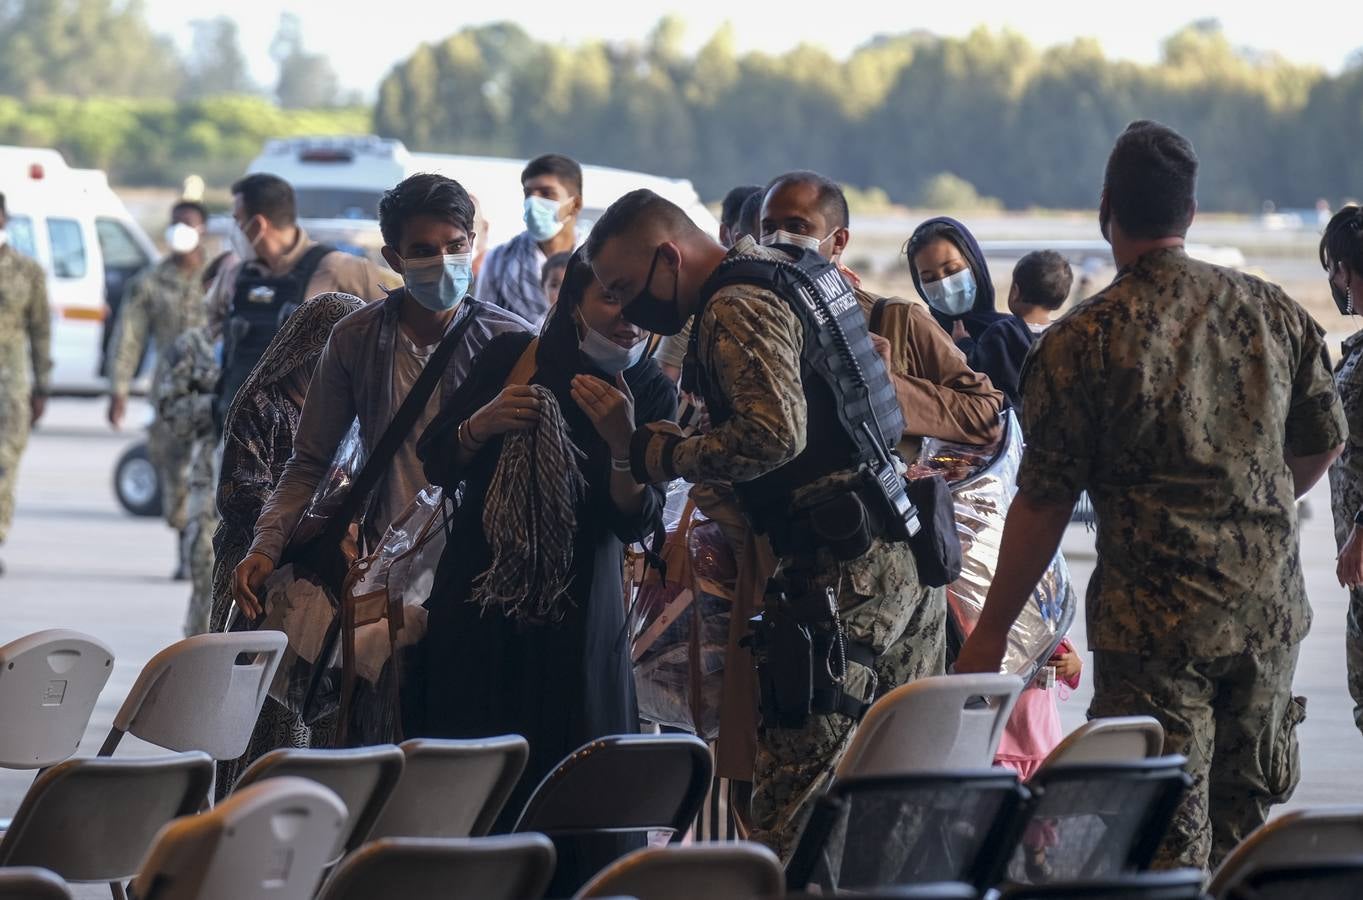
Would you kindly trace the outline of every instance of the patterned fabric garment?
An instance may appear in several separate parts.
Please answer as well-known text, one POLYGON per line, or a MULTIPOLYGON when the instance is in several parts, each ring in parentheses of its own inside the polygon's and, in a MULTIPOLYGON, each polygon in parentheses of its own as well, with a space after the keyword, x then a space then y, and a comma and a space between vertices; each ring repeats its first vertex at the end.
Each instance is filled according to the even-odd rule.
MULTIPOLYGON (((1330 477, 1333 515, 1337 545, 1341 550, 1353 526, 1355 515, 1363 509, 1363 330, 1348 338, 1343 344, 1341 360, 1335 371, 1336 384, 1350 429, 1343 453, 1331 468, 1330 477)), ((1354 702, 1354 719, 1357 727, 1363 731, 1363 589, 1351 589, 1349 593, 1349 605, 1346 620, 1345 642, 1348 686, 1354 702)))
POLYGON ((527 231, 522 233, 489 251, 480 270, 473 293, 479 300, 496 305, 521 317, 532 324, 537 324, 543 319, 548 309, 548 300, 542 287, 541 274, 547 258, 536 240, 527 231))
POLYGON ((171 257, 143 271, 128 285, 118 313, 111 345, 111 392, 118 396, 126 396, 131 382, 149 342, 154 343, 158 354, 156 373, 153 377, 153 404, 156 400, 155 389, 171 360, 170 350, 176 339, 190 329, 203 326, 207 320, 200 270, 184 272, 171 257))
POLYGON ((1180 247, 1149 252, 1119 273, 1111 285, 1058 320, 1037 342, 1023 372, 1024 430, 1029 439, 1018 478, 1020 491, 1043 501, 1072 505, 1086 489, 1093 499, 1097 521, 1097 567, 1088 589, 1088 646, 1099 650, 1205 659, 1291 647, 1303 638, 1311 622, 1301 567, 1293 479, 1283 456, 1326 453, 1344 440, 1347 425, 1330 373, 1322 331, 1305 311, 1279 288, 1252 276, 1190 259, 1180 247))
POLYGON ((1159 720, 1165 731, 1164 753, 1184 755, 1193 781, 1155 858, 1159 868, 1216 868, 1227 853, 1267 819, 1271 806, 1289 800, 1301 776, 1296 727, 1306 716, 1305 699, 1292 697, 1292 683, 1300 644, 1214 659, 1196 659, 1164 654, 1153 656, 1094 651, 1094 690, 1089 717, 1148 715, 1159 720))
POLYGON ((4 542, 13 519, 15 490, 20 458, 27 444, 31 419, 30 397, 33 391, 46 395, 52 365, 50 341, 51 322, 44 274, 39 265, 8 246, 0 246, 0 545, 4 542))

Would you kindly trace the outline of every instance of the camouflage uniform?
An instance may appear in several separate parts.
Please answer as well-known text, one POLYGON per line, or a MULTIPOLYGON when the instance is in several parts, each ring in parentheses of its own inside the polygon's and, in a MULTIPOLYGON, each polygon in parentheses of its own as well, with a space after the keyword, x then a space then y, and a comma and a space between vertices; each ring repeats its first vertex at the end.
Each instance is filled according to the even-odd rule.
MULTIPOLYGON (((206 317, 201 276, 197 270, 185 274, 172 258, 168 258, 139 274, 129 285, 119 311, 112 343, 111 391, 114 396, 125 397, 149 339, 156 344, 158 359, 153 385, 161 381, 168 364, 166 360, 174 340, 189 329, 204 325, 206 317)), ((157 467, 161 485, 165 519, 172 528, 182 531, 186 528, 187 477, 191 451, 189 443, 175 439, 159 416, 151 424, 148 436, 148 456, 157 467)), ((158 405, 156 390, 153 386, 151 402, 158 405)))
POLYGON ((158 419, 176 445, 191 447, 185 525, 181 538, 181 555, 188 560, 192 590, 184 627, 186 637, 207 632, 212 596, 213 560, 212 537, 218 522, 215 498, 220 452, 213 411, 220 371, 213 345, 204 327, 195 327, 178 336, 164 355, 155 386, 158 419))
MULTIPOLYGON (((1330 480, 1337 547, 1342 548, 1354 524, 1354 517, 1363 507, 1363 428, 1351 432, 1342 455, 1331 468, 1330 480)), ((1363 731, 1363 588, 1349 591, 1349 605, 1346 621, 1345 643, 1348 687, 1355 704, 1354 719, 1358 728, 1363 731)), ((1363 331, 1344 341, 1341 360, 1335 371, 1336 382, 1348 423, 1363 423, 1363 331)))
POLYGON ((1023 370, 1022 389, 1027 446, 1018 479, 1020 491, 1041 502, 1071 505, 1085 488, 1093 499, 1097 521, 1097 563, 1086 600, 1089 644, 1094 651, 1095 691, 1089 716, 1152 715, 1166 728, 1165 752, 1185 754, 1193 781, 1157 859, 1161 865, 1213 866, 1294 789, 1298 777, 1296 725, 1304 716, 1304 704, 1290 695, 1297 650, 1311 622, 1300 561, 1293 479, 1283 456, 1328 452, 1344 439, 1345 425, 1320 328, 1281 289, 1251 276, 1192 260, 1178 247, 1149 252, 1121 271, 1110 286, 1071 311, 1041 336, 1023 370))
POLYGON ((15 491, 20 458, 27 443, 31 422, 31 397, 33 393, 47 394, 52 364, 50 346, 51 321, 44 273, 38 264, 6 245, 0 247, 0 544, 4 543, 13 518, 15 491))
MULTIPOLYGON (((739 284, 721 289, 709 300, 698 322, 697 361, 733 411, 732 417, 705 434, 680 442, 672 455, 677 473, 691 482, 744 482, 773 471, 804 448, 808 414, 800 377, 804 332, 799 318, 773 292, 739 284)), ((787 555, 778 561, 778 575, 819 592, 830 585, 834 589, 848 641, 868 645, 877 656, 875 673, 850 661, 845 689, 866 701, 914 678, 941 673, 944 667, 945 592, 921 586, 909 546, 878 541, 860 559, 839 563, 823 548, 813 556, 787 555)), ((856 728, 856 721, 838 713, 811 715, 802 729, 764 727, 759 735, 752 802, 753 838, 766 844, 786 859, 793 850, 814 798, 825 785, 856 728)), ((792 513, 813 507, 858 478, 850 470, 819 479, 795 492, 789 507, 792 513)), ((745 237, 730 253, 754 255, 775 254, 745 237)))

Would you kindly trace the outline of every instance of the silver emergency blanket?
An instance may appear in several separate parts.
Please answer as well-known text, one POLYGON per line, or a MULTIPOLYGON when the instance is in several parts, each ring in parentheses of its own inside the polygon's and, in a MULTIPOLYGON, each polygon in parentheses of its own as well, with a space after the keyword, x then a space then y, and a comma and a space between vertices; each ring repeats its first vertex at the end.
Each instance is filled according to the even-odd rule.
MULTIPOLYGON (((952 622, 962 637, 969 636, 979 618, 998 563, 1005 518, 1016 491, 1016 480, 1023 452, 1022 434, 1014 413, 1004 413, 1004 435, 992 445, 981 446, 958 444, 932 439, 925 439, 920 457, 909 473, 931 471, 942 473, 950 483, 964 562, 961 577, 948 587, 948 606, 952 622)), ((1077 603, 1064 557, 1058 552, 1010 631, 1002 671, 1028 680, 1042 667, 1071 626, 1077 603)))

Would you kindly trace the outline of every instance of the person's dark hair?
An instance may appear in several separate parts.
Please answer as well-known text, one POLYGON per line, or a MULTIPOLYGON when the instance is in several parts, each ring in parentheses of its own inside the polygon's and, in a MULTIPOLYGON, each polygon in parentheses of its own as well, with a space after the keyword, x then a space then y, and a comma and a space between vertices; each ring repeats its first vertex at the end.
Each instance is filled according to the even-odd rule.
POLYGON ((806 169, 783 174, 772 180, 763 193, 764 199, 776 189, 789 184, 814 186, 817 190, 817 202, 826 221, 834 228, 844 228, 849 225, 850 219, 848 204, 842 188, 834 181, 818 173, 806 169))
POLYGON ((1363 207, 1349 205, 1340 209, 1330 220, 1321 239, 1319 250, 1320 260, 1326 271, 1333 275, 1334 267, 1341 263, 1345 264, 1354 275, 1363 277, 1363 207))
POLYGON ((582 302, 587 288, 596 277, 587 259, 584 247, 569 254, 561 254, 568 257, 558 301, 548 312, 541 330, 540 353, 566 353, 571 348, 575 359, 579 340, 575 314, 582 302))
POLYGON ((969 262, 969 257, 959 231, 952 224, 939 220, 930 220, 917 227, 906 243, 904 249, 910 268, 916 272, 915 256, 930 244, 939 239, 945 239, 954 245, 969 262))
POLYGON ((1110 213, 1129 237, 1146 240, 1185 235, 1193 218, 1198 160, 1190 142, 1176 131, 1157 122, 1142 120, 1131 123, 1117 140, 1107 162, 1104 180, 1104 188, 1110 213))
POLYGON ((231 194, 241 197, 244 210, 248 216, 260 215, 277 227, 292 226, 296 221, 296 200, 294 190, 288 182, 277 176, 266 173, 256 173, 239 179, 231 187, 231 194))
POLYGON ((542 286, 548 282, 551 273, 558 269, 566 269, 573 254, 571 251, 564 251, 555 254, 547 258, 541 269, 540 282, 542 286))
POLYGON ((583 176, 581 167, 576 161, 564 155, 551 153, 539 156, 531 160, 522 171, 521 178, 522 185, 533 178, 545 175, 556 177, 573 196, 582 196, 583 176))
POLYGON ((1048 310, 1058 310, 1064 303, 1069 295, 1073 280, 1073 273, 1067 260, 1060 253, 1050 250, 1029 252, 1019 260, 1013 269, 1013 283, 1017 285, 1021 302, 1042 307, 1048 310))
POLYGON ((744 200, 738 219, 737 229, 741 234, 750 236, 756 239, 760 237, 761 231, 761 208, 765 192, 761 190, 744 200))
POLYGON ((594 258, 609 240, 624 234, 646 221, 655 221, 672 231, 696 227, 677 205, 648 189, 640 188, 625 194, 614 202, 594 225, 585 246, 587 260, 594 258))
POLYGON ((723 199, 721 207, 721 224, 732 230, 739 225, 743 207, 748 198, 754 195, 760 195, 763 191, 760 185, 745 185, 731 189, 723 199))
POLYGON ((183 211, 194 211, 200 218, 201 222, 207 223, 208 219, 208 212, 205 206, 201 202, 186 200, 180 200, 174 204, 171 210, 171 217, 175 216, 183 211))
POLYGON ((425 215, 449 223, 468 232, 472 242, 474 210, 472 201, 464 188, 457 182, 445 176, 432 173, 421 173, 410 176, 383 194, 378 207, 380 228, 385 244, 396 251, 400 248, 405 223, 414 216, 425 215))

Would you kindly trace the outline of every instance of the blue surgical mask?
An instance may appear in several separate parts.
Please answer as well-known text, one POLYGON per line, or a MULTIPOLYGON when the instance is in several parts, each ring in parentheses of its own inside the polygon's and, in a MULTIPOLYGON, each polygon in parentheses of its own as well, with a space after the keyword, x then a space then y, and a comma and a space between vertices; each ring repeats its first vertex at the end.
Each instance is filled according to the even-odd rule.
POLYGON ((439 312, 454 308, 467 293, 472 279, 472 253, 463 253, 410 259, 405 259, 403 277, 408 294, 422 306, 432 311, 439 312))
POLYGON ((606 374, 614 375, 630 369, 641 360, 649 342, 646 336, 642 336, 632 347, 626 348, 598 332, 585 323, 579 313, 578 317, 583 333, 579 340, 579 347, 584 356, 606 374))
POLYGON ((977 287, 973 272, 968 268, 935 282, 923 283, 922 288, 925 300, 936 311, 950 317, 959 317, 971 311, 975 302, 977 287))
POLYGON ((538 242, 548 241, 562 232, 565 223, 559 219, 560 203, 554 200, 537 196, 525 197, 523 218, 528 232, 538 242))

